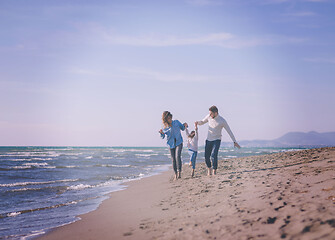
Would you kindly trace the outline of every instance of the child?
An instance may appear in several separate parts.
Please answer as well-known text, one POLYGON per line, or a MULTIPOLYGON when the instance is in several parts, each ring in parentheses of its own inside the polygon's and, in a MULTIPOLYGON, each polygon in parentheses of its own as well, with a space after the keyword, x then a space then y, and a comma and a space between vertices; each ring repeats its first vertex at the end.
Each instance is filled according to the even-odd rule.
POLYGON ((195 131, 193 131, 190 133, 189 134, 187 127, 186 130, 186 134, 188 138, 188 147, 190 158, 190 165, 192 165, 192 177, 194 177, 195 167, 196 160, 198 148, 198 130, 197 123, 195 123, 195 131))

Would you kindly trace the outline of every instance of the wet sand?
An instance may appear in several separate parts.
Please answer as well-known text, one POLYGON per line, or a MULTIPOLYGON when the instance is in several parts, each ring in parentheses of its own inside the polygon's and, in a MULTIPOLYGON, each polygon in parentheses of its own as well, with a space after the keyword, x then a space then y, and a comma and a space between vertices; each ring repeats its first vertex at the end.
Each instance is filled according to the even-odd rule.
POLYGON ((206 176, 207 170, 205 164, 197 164, 195 178, 191 178, 191 167, 184 165, 181 179, 173 182, 173 174, 171 170, 162 174, 127 183, 128 189, 112 193, 109 199, 104 201, 97 210, 80 216, 81 220, 65 226, 57 228, 38 239, 335 239, 335 147, 239 158, 219 161, 218 173, 214 176, 206 176))

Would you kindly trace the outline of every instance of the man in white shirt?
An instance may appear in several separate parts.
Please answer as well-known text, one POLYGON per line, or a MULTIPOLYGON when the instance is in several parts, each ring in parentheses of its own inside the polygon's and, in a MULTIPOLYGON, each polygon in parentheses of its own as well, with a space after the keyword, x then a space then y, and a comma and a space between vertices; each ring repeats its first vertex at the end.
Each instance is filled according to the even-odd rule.
POLYGON ((208 133, 206 142, 205 147, 205 158, 206 164, 208 168, 208 176, 212 173, 211 169, 213 166, 213 174, 216 175, 217 165, 217 160, 218 152, 220 147, 222 134, 222 130, 224 127, 234 143, 234 147, 241 148, 237 142, 228 124, 225 119, 218 114, 218 110, 216 106, 209 107, 209 114, 201 121, 195 122, 199 125, 202 125, 208 122, 208 133), (212 156, 212 164, 210 159, 212 156))

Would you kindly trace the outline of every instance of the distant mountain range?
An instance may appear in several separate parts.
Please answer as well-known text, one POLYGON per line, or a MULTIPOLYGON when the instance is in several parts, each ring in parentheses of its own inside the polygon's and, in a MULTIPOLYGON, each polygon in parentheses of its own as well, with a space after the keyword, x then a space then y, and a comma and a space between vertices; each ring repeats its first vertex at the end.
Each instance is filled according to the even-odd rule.
MULTIPOLYGON (((272 140, 244 140, 238 142, 242 147, 304 147, 304 146, 308 147, 335 146, 335 132, 320 133, 313 131, 305 133, 303 132, 290 132, 286 134, 279 138, 272 140)), ((232 142, 223 142, 221 146, 228 146, 226 147, 232 146, 232 142)))

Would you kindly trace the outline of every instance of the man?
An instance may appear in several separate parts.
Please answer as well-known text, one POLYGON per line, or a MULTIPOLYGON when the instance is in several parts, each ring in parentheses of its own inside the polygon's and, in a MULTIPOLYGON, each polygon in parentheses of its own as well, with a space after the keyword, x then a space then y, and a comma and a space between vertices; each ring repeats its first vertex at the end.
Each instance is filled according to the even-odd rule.
POLYGON ((211 175, 212 171, 211 172, 211 167, 213 167, 213 174, 216 175, 217 165, 217 159, 219 148, 220 148, 222 132, 222 128, 226 128, 225 129, 233 141, 234 143, 234 147, 240 148, 240 147, 235 138, 230 128, 225 119, 218 114, 218 109, 215 105, 209 108, 209 114, 201 121, 195 122, 199 125, 202 125, 208 122, 208 126, 209 125, 207 138, 205 146, 205 158, 206 164, 208 168, 208 175, 211 175), (211 165, 210 157, 212 157, 212 163, 211 165))

